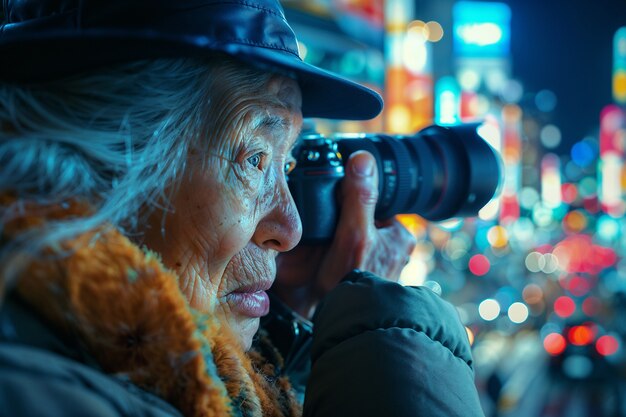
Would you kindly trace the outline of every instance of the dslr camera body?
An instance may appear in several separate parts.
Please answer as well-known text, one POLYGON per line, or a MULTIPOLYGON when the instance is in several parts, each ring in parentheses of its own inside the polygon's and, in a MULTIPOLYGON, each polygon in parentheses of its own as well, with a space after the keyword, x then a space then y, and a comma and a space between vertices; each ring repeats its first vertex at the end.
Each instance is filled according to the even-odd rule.
POLYGON ((375 213, 376 219, 388 219, 397 214, 417 214, 429 220, 438 221, 454 217, 473 216, 495 195, 502 181, 502 164, 499 156, 489 144, 481 138, 477 131, 479 124, 465 124, 454 126, 430 126, 411 136, 392 136, 381 134, 339 134, 329 138, 319 134, 305 134, 293 153, 297 161, 296 168, 289 174, 288 183, 303 223, 303 243, 321 243, 330 241, 333 237, 338 218, 339 210, 335 195, 338 184, 344 175, 344 164, 352 153, 358 150, 365 150, 373 154, 377 162, 379 196, 375 213))

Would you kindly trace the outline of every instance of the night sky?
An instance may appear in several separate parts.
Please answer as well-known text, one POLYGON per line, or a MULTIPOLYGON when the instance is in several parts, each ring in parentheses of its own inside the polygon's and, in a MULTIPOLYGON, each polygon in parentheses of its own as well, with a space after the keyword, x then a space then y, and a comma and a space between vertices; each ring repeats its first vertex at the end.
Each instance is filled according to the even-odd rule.
POLYGON ((598 127, 600 109, 612 102, 611 83, 612 72, 613 38, 615 31, 622 26, 626 26, 626 0, 565 1, 561 0, 506 0, 512 11, 512 35, 511 44, 513 59, 513 76, 521 81, 528 92, 549 89, 556 93, 558 101, 554 114, 554 123, 561 129, 563 146, 581 139, 598 127))

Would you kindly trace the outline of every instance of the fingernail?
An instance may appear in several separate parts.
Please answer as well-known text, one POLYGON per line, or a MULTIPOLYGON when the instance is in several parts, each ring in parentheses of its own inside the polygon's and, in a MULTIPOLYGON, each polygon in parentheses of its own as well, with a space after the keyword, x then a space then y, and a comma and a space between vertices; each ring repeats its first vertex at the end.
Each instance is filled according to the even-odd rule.
POLYGON ((366 157, 362 156, 357 156, 353 161, 352 166, 352 170, 354 174, 364 177, 372 176, 374 169, 374 163, 371 158, 366 157))

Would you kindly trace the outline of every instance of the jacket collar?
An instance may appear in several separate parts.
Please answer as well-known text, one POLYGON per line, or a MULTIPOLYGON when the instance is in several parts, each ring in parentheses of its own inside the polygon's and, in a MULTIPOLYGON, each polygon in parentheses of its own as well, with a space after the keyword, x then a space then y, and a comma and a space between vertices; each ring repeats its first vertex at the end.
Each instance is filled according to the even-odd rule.
MULTIPOLYGON (((214 317, 192 309, 179 289, 177 276, 162 265, 157 255, 139 248, 113 227, 104 226, 63 243, 64 257, 46 251, 45 256, 31 262, 19 277, 14 291, 22 301, 8 301, 8 311, 35 312, 27 315, 29 325, 39 326, 46 321, 62 339, 47 334, 44 340, 30 340, 79 360, 94 363, 106 373, 120 376, 170 402, 186 416, 225 416, 298 415, 299 409, 289 392, 287 382, 270 384, 271 378, 258 373, 256 369, 264 369, 262 356, 253 355, 254 364, 229 329, 214 317), (79 341, 77 347, 58 342, 68 337, 79 341)), ((25 210, 26 214, 5 224, 3 238, 10 241, 29 228, 41 226, 53 218, 58 219, 69 213, 74 216, 81 209, 71 204, 66 210, 53 207, 49 209, 25 210)), ((4 337, 11 337, 11 328, 2 329, 4 337)), ((26 330, 21 336, 22 340, 29 337, 26 330)), ((13 336, 21 337, 18 331, 13 336)))

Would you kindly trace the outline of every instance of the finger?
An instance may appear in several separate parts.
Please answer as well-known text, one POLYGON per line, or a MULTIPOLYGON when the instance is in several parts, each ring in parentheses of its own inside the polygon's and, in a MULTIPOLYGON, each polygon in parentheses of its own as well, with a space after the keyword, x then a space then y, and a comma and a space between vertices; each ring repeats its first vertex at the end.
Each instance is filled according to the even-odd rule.
POLYGON ((402 253, 410 256, 413 252, 417 244, 417 239, 403 224, 393 217, 384 225, 384 230, 388 231, 393 237, 391 240, 396 248, 402 253))
POLYGON ((335 236, 341 237, 345 235, 367 239, 374 228, 374 214, 378 197, 378 176, 375 158, 369 152, 359 151, 351 155, 346 165, 345 177, 342 182, 341 210, 335 236))
POLYGON ((398 281, 402 271, 408 262, 417 242, 415 238, 401 223, 394 219, 390 219, 385 227, 377 229, 377 248, 368 258, 364 268, 377 274, 382 277, 392 281, 398 281))

